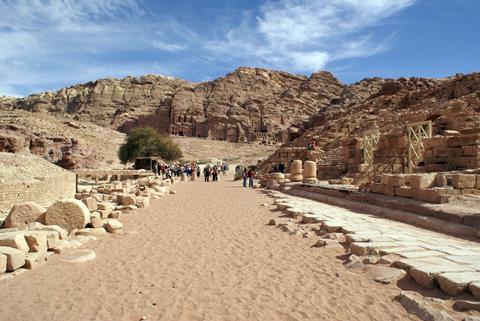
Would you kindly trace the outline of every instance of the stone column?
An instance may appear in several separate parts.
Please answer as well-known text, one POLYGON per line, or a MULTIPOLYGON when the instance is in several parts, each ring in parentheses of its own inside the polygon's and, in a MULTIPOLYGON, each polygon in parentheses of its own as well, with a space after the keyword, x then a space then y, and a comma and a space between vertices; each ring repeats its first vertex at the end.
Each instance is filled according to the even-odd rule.
POLYGON ((306 183, 313 183, 317 182, 316 173, 316 162, 312 161, 305 161, 304 166, 304 175, 303 182, 306 183))
POLYGON ((295 160, 291 163, 290 174, 290 180, 293 182, 301 182, 303 178, 302 171, 302 161, 300 160, 295 160))

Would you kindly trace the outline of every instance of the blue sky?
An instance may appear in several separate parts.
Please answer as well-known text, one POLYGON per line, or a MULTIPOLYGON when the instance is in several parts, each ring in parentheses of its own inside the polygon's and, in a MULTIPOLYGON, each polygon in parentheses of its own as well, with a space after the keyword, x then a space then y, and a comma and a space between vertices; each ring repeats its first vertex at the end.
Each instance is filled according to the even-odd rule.
POLYGON ((154 1, 138 0, 0 0, 0 95, 13 95, 20 96, 59 88, 110 76, 123 77, 128 75, 159 74, 195 81, 210 80, 223 75, 241 66, 264 67, 308 75, 317 70, 330 70, 345 84, 374 76, 396 78, 404 76, 437 77, 480 71, 480 18, 480 1, 476 0, 197 0, 154 1))

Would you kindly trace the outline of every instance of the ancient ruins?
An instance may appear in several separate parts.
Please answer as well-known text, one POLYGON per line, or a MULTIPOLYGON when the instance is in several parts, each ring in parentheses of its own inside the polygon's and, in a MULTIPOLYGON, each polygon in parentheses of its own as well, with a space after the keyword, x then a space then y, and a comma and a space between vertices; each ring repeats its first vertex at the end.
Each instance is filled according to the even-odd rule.
POLYGON ((6 280, 46 262, 51 255, 70 252, 63 260, 74 262, 81 262, 95 258, 95 252, 87 250, 75 250, 105 233, 122 233, 123 226, 118 220, 122 215, 131 213, 135 209, 149 207, 149 199, 157 199, 174 192, 169 189, 173 180, 162 180, 143 171, 125 170, 80 170, 75 173, 54 165, 42 158, 32 155, 0 152, 0 220, 2 224, 0 231, 0 280, 6 280))
MULTIPOLYGON (((203 217, 202 230, 190 229, 197 222, 183 222, 182 229, 198 237, 221 219, 220 213, 244 214, 243 205, 250 212, 264 213, 261 233, 274 233, 274 228, 287 232, 321 253, 323 259, 335 257, 341 270, 399 290, 395 302, 423 320, 470 320, 464 312, 480 309, 480 74, 458 75, 441 79, 406 78, 392 79, 371 78, 349 85, 340 84, 331 73, 321 72, 305 77, 266 69, 242 67, 216 80, 197 84, 160 76, 128 77, 120 80, 109 78, 23 98, 0 100, 0 163, 0 280, 10 280, 28 270, 37 268, 54 254, 60 254, 61 262, 85 262, 94 260, 97 254, 84 244, 107 235, 128 235, 122 224, 122 217, 131 216, 153 204, 155 218, 142 215, 142 220, 170 218, 160 224, 171 224, 185 212, 203 217), (150 171, 121 167, 116 154, 130 129, 144 125, 151 126, 161 133, 191 138, 183 145, 189 154, 193 144, 204 153, 187 155, 199 163, 215 163, 214 158, 204 161, 193 158, 211 156, 216 143, 230 144, 219 159, 235 159, 228 177, 220 177, 221 182, 205 183, 195 175, 178 177, 179 187, 186 195, 169 197, 176 179, 159 176, 150 171), (249 191, 230 179, 237 164, 237 178, 242 179, 242 168, 249 166, 256 171, 254 189, 249 191), (171 198, 179 213, 161 213, 171 198), (209 190, 214 196, 204 204, 199 203, 209 190), (209 208, 207 214, 196 208, 209 208)), ((207 233, 206 239, 225 236, 222 225, 207 233)), ((230 218, 226 230, 237 231, 236 219, 230 218)))

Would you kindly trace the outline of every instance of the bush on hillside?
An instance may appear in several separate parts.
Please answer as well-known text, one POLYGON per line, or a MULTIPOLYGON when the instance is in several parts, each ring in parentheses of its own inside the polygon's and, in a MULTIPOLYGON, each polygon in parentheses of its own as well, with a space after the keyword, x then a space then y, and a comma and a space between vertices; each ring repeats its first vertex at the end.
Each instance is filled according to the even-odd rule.
POLYGON ((166 161, 175 161, 183 156, 181 149, 168 135, 159 135, 154 128, 147 126, 143 127, 138 127, 132 130, 127 136, 127 140, 120 148, 118 155, 122 163, 126 164, 128 162, 132 161, 138 157, 159 157, 166 161))

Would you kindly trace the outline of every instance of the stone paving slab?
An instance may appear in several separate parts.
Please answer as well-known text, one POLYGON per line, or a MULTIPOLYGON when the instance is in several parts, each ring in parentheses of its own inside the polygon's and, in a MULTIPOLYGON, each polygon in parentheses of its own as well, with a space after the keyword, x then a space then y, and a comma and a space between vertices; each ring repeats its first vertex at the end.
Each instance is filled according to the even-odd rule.
POLYGON ((401 257, 391 265, 405 270, 420 284, 426 287, 432 287, 438 283, 444 292, 451 295, 456 295, 466 291, 472 292, 474 288, 480 297, 480 244, 396 221, 391 220, 358 211, 353 211, 340 207, 277 192, 270 193, 282 205, 304 211, 303 216, 314 222, 321 223, 327 231, 345 233, 352 253, 359 255, 379 254, 384 255, 394 255, 401 257))
POLYGON ((425 248, 417 246, 412 246, 408 247, 399 247, 383 249, 380 252, 385 255, 390 254, 396 254, 401 256, 403 254, 401 253, 409 252, 425 251, 425 248))
POLYGON ((392 254, 396 254, 406 258, 413 258, 432 257, 443 257, 447 256, 446 254, 441 252, 430 250, 423 250, 419 251, 406 252, 400 253, 401 252, 396 253, 392 253, 392 254))
POLYGON ((464 272, 458 273, 448 272, 446 273, 442 273, 436 277, 440 287, 444 292, 452 296, 458 295, 463 292, 468 288, 469 284, 480 280, 480 272, 464 272))

